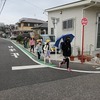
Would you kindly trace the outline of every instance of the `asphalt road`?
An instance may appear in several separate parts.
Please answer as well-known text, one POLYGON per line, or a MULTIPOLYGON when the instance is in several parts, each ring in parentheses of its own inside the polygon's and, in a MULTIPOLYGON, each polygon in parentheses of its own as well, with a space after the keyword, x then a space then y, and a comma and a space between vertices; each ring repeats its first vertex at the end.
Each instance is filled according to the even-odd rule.
MULTIPOLYGON (((47 67, 50 65, 42 65, 40 62, 38 63, 37 59, 34 57, 31 59, 25 54, 25 50, 23 49, 22 51, 11 42, 0 38, 0 100, 100 100, 100 95, 99 97, 100 89, 100 74, 91 74, 75 72, 67 72, 66 70, 62 70, 51 68, 53 67, 47 67), (28 69, 16 70, 12 70, 12 67, 17 67, 22 66, 20 67, 31 66, 29 65, 35 66, 40 65, 44 66, 44 67, 28 69), (35 61, 31 60, 34 59, 35 58, 35 61), (23 50, 24 52, 24 53, 22 52, 23 50)), ((28 55, 31 55, 29 52, 28 55)))

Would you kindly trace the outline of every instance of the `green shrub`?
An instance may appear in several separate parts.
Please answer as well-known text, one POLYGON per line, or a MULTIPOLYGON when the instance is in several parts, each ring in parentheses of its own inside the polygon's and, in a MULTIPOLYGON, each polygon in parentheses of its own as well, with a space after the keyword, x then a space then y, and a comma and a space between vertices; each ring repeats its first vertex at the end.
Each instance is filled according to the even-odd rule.
POLYGON ((23 39, 24 38, 20 35, 18 35, 16 39, 19 43, 22 43, 23 39))

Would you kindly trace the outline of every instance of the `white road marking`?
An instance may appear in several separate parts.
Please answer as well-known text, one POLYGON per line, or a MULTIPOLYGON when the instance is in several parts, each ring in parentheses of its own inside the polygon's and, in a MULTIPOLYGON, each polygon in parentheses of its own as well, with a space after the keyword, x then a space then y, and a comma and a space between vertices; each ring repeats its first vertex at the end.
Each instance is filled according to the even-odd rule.
POLYGON ((13 65, 12 70, 21 70, 28 69, 41 68, 47 67, 47 64, 46 66, 40 65, 28 65, 26 66, 14 66, 13 65))
POLYGON ((86 73, 95 74, 100 73, 100 71, 88 71, 80 70, 76 70, 72 69, 73 72, 77 72, 86 73))
POLYGON ((13 46, 8 46, 8 48, 13 48, 13 46))
POLYGON ((11 53, 12 55, 10 56, 15 56, 13 57, 18 58, 19 54, 20 53, 11 53))
POLYGON ((100 69, 100 67, 99 67, 95 69, 100 69))
POLYGON ((8 50, 12 52, 16 51, 17 50, 13 48, 12 50, 12 48, 8 50))
MULTIPOLYGON (((96 73, 100 73, 100 71, 89 71, 81 70, 77 70, 71 69, 71 73, 73 70, 73 72, 86 73, 95 74, 96 73)), ((53 67, 54 66, 50 67, 50 68, 62 70, 66 70, 67 72, 67 69, 65 68, 53 67)))

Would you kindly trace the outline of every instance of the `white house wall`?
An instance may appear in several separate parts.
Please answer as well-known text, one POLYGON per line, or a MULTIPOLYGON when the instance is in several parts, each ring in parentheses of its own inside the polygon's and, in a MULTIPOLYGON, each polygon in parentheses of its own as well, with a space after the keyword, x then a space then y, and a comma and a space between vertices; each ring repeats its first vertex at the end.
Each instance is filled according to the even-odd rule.
POLYGON ((61 36, 62 34, 71 33, 75 35, 75 37, 72 43, 72 45, 74 48, 77 47, 81 47, 81 32, 82 34, 81 30, 82 24, 81 26, 82 12, 82 7, 78 7, 76 8, 72 8, 69 10, 70 9, 59 10, 61 11, 49 12, 48 15, 48 33, 51 33, 51 27, 53 27, 52 20, 51 22, 51 17, 55 17, 60 19, 59 23, 57 25, 57 37, 61 36), (65 20, 69 19, 72 18, 74 19, 74 28, 70 30, 71 29, 67 30, 68 29, 64 30, 62 28, 62 22, 65 20), (59 13, 62 11, 62 14, 59 13))
POLYGON ((85 48, 84 46, 85 50, 85 51, 89 51, 90 47, 91 44, 93 46, 91 47, 92 51, 95 51, 96 50, 97 40, 97 23, 96 25, 97 21, 97 13, 99 13, 100 11, 100 9, 96 8, 90 8, 92 9, 87 9, 85 12, 84 18, 85 17, 87 17, 88 21, 87 27, 86 25, 85 28, 85 42, 84 40, 85 48))
MULTIPOLYGON (((80 47, 81 50, 82 44, 82 28, 81 19, 84 17, 87 17, 88 21, 88 23, 85 27, 85 34, 84 47, 84 51, 86 52, 88 51, 89 53, 90 46, 92 43, 93 47, 92 45, 92 50, 93 52, 96 48, 96 44, 97 28, 96 22, 97 18, 97 14, 100 10, 100 9, 90 8, 92 9, 85 9, 87 10, 85 12, 83 17, 83 13, 83 8, 85 7, 75 7, 77 8, 73 8, 56 11, 50 12, 48 14, 48 33, 51 34, 51 27, 53 27, 53 26, 52 22, 51 17, 59 18, 60 19, 57 25, 57 37, 61 36, 62 34, 71 33, 75 35, 74 42, 73 40, 72 44, 75 50, 74 51, 74 52, 78 51, 76 49, 76 47, 80 47), (72 18, 74 18, 74 29, 72 30, 73 29, 69 30, 63 30, 62 27, 62 23, 65 19, 66 20, 72 18), (62 14, 59 13, 62 11, 62 14)), ((76 54, 78 53, 73 53, 76 54)))

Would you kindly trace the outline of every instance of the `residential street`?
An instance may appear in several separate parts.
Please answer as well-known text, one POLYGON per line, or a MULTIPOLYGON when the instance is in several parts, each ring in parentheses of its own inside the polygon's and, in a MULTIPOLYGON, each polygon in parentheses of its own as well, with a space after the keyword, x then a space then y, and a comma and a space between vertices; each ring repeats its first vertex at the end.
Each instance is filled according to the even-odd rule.
POLYGON ((97 70, 91 67, 93 65, 83 65, 76 63, 70 63, 70 65, 73 70, 70 72, 67 71, 65 66, 61 67, 63 68, 58 68, 58 61, 53 61, 52 60, 53 64, 43 64, 43 62, 38 60, 37 59, 34 55, 29 52, 19 45, 11 42, 11 41, 3 39, 0 38, 0 100, 100 100, 100 94, 99 96, 100 90, 100 74, 99 70, 97 70), (99 73, 85 72, 80 72, 74 70, 94 71, 96 72, 97 71, 99 73))

